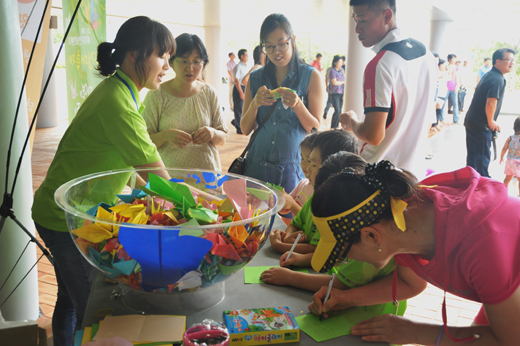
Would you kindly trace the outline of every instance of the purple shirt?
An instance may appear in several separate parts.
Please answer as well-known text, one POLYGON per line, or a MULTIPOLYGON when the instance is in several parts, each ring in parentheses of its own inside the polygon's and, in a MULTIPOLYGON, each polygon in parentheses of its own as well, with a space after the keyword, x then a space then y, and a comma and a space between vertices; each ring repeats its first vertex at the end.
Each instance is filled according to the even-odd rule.
POLYGON ((338 86, 333 85, 332 83, 332 79, 336 79, 337 81, 344 82, 345 78, 344 74, 342 69, 340 67, 339 71, 334 68, 332 68, 329 73, 329 93, 332 94, 343 94, 344 92, 344 83, 338 86))

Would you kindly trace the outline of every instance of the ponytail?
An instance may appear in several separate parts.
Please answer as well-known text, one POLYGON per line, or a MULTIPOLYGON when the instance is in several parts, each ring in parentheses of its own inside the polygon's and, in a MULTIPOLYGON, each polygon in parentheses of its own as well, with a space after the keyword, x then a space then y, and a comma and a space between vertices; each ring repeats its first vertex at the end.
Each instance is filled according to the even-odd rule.
POLYGON ((113 52, 113 43, 103 42, 98 46, 97 51, 97 60, 98 64, 95 69, 99 72, 99 74, 106 77, 112 75, 116 70, 118 64, 114 61, 113 52))

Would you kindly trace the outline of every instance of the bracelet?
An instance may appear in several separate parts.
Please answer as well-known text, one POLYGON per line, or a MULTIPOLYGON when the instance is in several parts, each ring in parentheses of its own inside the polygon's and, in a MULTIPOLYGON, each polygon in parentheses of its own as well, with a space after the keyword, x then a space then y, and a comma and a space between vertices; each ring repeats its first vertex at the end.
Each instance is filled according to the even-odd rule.
POLYGON ((439 346, 440 341, 444 330, 444 326, 442 324, 441 329, 438 336, 435 346, 439 346))
POLYGON ((294 109, 295 108, 300 104, 301 100, 298 96, 298 101, 296 105, 292 107, 294 109))

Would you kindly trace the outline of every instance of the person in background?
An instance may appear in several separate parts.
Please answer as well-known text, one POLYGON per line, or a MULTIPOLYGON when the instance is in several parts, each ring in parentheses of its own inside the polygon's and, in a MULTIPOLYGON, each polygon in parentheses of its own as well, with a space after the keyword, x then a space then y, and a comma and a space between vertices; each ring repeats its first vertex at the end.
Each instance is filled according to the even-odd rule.
POLYGON ((455 54, 449 54, 447 58, 448 63, 447 72, 447 84, 448 92, 446 97, 448 106, 447 110, 448 114, 453 114, 453 123, 456 124, 459 122, 459 118, 458 113, 459 112, 458 105, 458 88, 460 84, 460 80, 459 71, 458 67, 456 63, 458 61, 460 62, 455 54))
POLYGON ((279 185, 287 191, 292 191, 304 177, 300 164, 300 150, 299 145, 305 136, 314 128, 320 128, 320 117, 325 99, 323 82, 318 71, 300 60, 296 44, 296 37, 287 18, 281 14, 270 14, 263 22, 260 32, 261 45, 267 56, 266 65, 251 73, 249 82, 245 92, 244 113, 241 124, 244 134, 250 134, 264 119, 275 100, 271 91, 276 89, 282 97, 281 102, 277 102, 274 110, 269 119, 261 129, 247 154, 244 175, 279 185), (278 88, 285 87, 292 90, 278 88))
MULTIPOLYGON (((507 151, 507 158, 504 173, 506 176, 504 180, 505 187, 508 187, 513 177, 515 177, 520 180, 520 117, 516 117, 513 128, 514 130, 514 135, 509 136, 505 143, 501 153, 500 164, 502 164, 504 160, 504 156, 507 151)), ((520 198, 520 181, 519 183, 519 196, 520 198)))
POLYGON ((229 102, 230 110, 234 110, 233 103, 233 91, 234 81, 233 72, 234 68, 236 65, 235 59, 236 57, 234 53, 230 52, 228 55, 230 60, 226 63, 226 68, 228 75, 229 96, 229 102))
POLYGON ((245 87, 242 82, 244 77, 248 74, 249 70, 247 66, 248 58, 248 53, 246 49, 241 49, 238 51, 239 63, 235 67, 233 71, 234 83, 233 93, 234 113, 234 118, 231 124, 236 127, 237 134, 244 134, 241 130, 241 120, 243 111, 244 95, 245 87))
POLYGON ((243 85, 247 85, 249 81, 250 73, 256 70, 265 65, 266 54, 262 51, 262 47, 260 45, 256 46, 253 52, 253 54, 254 66, 249 70, 248 74, 244 77, 242 81, 243 85))
POLYGON ((314 59, 312 63, 311 62, 311 66, 315 67, 321 75, 322 69, 321 63, 322 55, 323 54, 319 53, 316 55, 315 61, 314 59))
POLYGON ((490 71, 492 67, 492 62, 491 58, 487 57, 484 60, 484 65, 478 70, 477 75, 477 86, 478 84, 484 75, 490 71))
POLYGON ((328 76, 329 84, 328 91, 331 102, 334 108, 334 113, 331 122, 331 129, 336 129, 339 125, 339 119, 340 115, 343 105, 343 98, 345 82, 345 78, 344 71, 342 68, 343 60, 339 55, 335 55, 333 59, 331 68, 328 76))
POLYGON ((198 80, 209 62, 209 57, 203 42, 198 36, 193 34, 183 33, 176 38, 177 48, 176 54, 170 58, 169 63, 175 73, 174 78, 162 84, 160 88, 148 93, 144 101, 145 108, 143 115, 151 139, 156 146, 166 166, 174 168, 196 168, 208 170, 221 170, 221 166, 219 154, 217 147, 225 144, 228 131, 223 117, 216 90, 211 86, 198 80))
POLYGON ((467 165, 474 168, 479 174, 485 177, 490 177, 488 170, 490 160, 490 149, 493 136, 493 132, 500 132, 500 128, 496 121, 499 116, 504 96, 506 81, 503 75, 509 73, 513 69, 515 62, 515 50, 508 48, 503 48, 496 50, 493 54, 493 67, 490 72, 485 74, 475 89, 475 93, 465 118, 464 125, 466 129, 467 165))
MULTIPOLYGON (((63 210, 55 203, 54 196, 55 190, 63 184, 79 177, 98 172, 135 168, 145 170, 139 172, 146 181, 148 174, 146 169, 164 166, 156 147, 148 135, 145 122, 141 116, 142 107, 138 92, 143 88, 157 90, 169 67, 168 60, 175 52, 175 41, 170 31, 162 24, 144 16, 129 18, 119 29, 113 43, 103 42, 98 47, 96 70, 105 78, 86 99, 62 138, 44 181, 35 193, 32 214, 37 231, 54 258, 58 290, 56 304, 52 319, 52 327, 55 346, 69 346, 73 344, 74 331, 80 329, 94 277, 95 269, 82 255, 71 238, 63 210)), ((103 182, 110 185, 113 191, 122 191, 132 173, 108 176, 103 182)), ((170 179, 166 170, 154 170, 154 174, 170 179)), ((107 202, 101 198, 96 203, 107 202)))
POLYGON ((460 112, 464 112, 464 103, 467 91, 469 89, 471 81, 468 65, 468 61, 464 59, 462 66, 459 67, 460 81, 459 91, 458 96, 458 102, 459 110, 460 112))

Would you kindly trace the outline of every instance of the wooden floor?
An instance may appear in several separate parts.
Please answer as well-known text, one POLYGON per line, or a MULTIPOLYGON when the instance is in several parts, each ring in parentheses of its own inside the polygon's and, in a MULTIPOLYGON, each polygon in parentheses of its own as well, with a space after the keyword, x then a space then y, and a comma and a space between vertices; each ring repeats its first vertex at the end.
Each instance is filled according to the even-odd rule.
MULTIPOLYGON (((66 129, 67 121, 63 121, 56 127, 36 130, 32 159, 33 189, 36 190, 44 179, 59 142, 66 129)), ((442 319, 441 314, 441 308, 443 292, 429 284, 427 289, 418 296, 408 300, 408 308, 405 316, 417 321, 441 324, 442 319)), ((38 319, 39 325, 47 330, 48 337, 52 339, 51 321, 56 299, 57 287, 53 268, 45 258, 38 265, 39 289, 40 307, 44 315, 38 319)), ((448 320, 451 325, 465 326, 470 324, 481 305, 448 294, 448 320)), ((225 112, 226 122, 230 130, 230 134, 225 145, 219 149, 223 171, 227 169, 232 162, 243 150, 247 144, 248 137, 236 134, 234 127, 230 124, 233 113, 225 112)), ((328 120, 322 124, 321 130, 327 130, 330 126, 331 113, 329 113, 328 120)))

